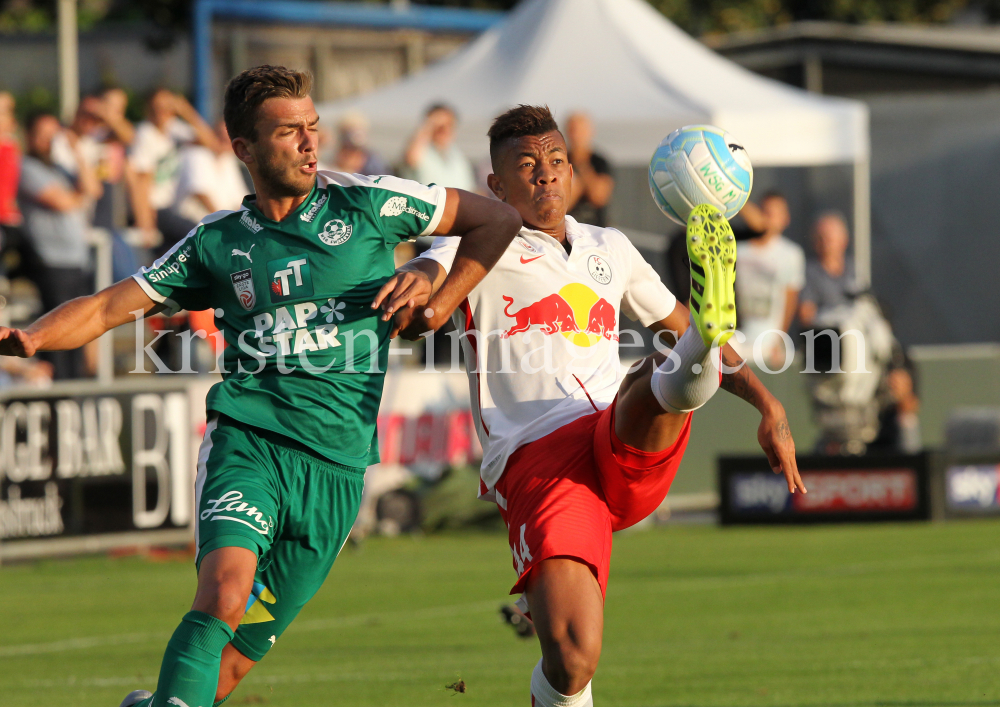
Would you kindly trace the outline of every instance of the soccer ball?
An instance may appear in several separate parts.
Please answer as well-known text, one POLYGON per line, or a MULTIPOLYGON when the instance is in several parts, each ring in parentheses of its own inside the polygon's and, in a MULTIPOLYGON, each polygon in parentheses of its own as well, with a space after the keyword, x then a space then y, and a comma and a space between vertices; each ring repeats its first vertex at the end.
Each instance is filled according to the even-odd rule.
POLYGON ((732 135, 719 128, 707 125, 692 125, 676 130, 663 139, 652 156, 649 168, 649 184, 652 196, 657 205, 671 220, 684 225, 692 209, 699 204, 708 203, 718 207, 728 219, 736 215, 745 204, 751 192, 753 180, 752 166, 745 150, 732 135))

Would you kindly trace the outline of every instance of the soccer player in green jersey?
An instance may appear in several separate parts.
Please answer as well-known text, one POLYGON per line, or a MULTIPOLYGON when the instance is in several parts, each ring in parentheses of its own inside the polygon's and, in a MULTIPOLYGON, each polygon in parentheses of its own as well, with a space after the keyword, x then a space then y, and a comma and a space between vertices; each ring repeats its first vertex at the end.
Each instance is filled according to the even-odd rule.
POLYGON ((366 465, 377 462, 376 421, 391 335, 400 328, 436 330, 500 257, 522 224, 518 212, 504 203, 465 192, 383 176, 374 178, 317 171, 317 114, 309 95, 310 77, 281 67, 261 66, 243 72, 226 87, 224 117, 235 153, 247 166, 256 189, 239 210, 213 213, 151 267, 94 295, 69 301, 22 331, 0 327, 0 355, 30 356, 39 351, 75 349, 143 312, 213 309, 226 343, 223 379, 207 395, 208 425, 198 459, 196 488, 198 585, 194 601, 167 645, 155 694, 133 691, 121 705, 199 707, 220 704, 274 643, 324 581, 356 518, 366 465), (448 280, 433 296, 427 276, 393 272, 393 248, 401 241, 432 234, 462 237, 459 253, 448 280))

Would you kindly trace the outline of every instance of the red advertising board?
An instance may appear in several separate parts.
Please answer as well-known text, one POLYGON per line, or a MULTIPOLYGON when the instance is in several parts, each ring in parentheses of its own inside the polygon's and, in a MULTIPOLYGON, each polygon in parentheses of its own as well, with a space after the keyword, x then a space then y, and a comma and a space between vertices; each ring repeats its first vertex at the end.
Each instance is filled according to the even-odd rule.
POLYGON ((810 523, 921 520, 930 518, 930 454, 923 453, 914 455, 877 455, 848 457, 803 455, 796 458, 808 494, 790 493, 783 475, 774 475, 765 457, 723 456, 719 460, 720 517, 721 523, 810 523))
POLYGON ((799 512, 812 513, 855 511, 913 511, 918 505, 918 480, 914 469, 869 469, 865 470, 802 472, 803 481, 809 490, 808 494, 797 494, 792 497, 794 509, 799 512))

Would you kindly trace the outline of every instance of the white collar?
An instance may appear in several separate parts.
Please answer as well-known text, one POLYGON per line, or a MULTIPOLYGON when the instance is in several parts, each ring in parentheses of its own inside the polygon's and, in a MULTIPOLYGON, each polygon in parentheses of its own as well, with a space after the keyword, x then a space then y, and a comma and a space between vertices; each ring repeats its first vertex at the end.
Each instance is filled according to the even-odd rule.
MULTIPOLYGON (((582 239, 587 239, 589 234, 573 217, 566 215, 564 220, 565 224, 566 237, 569 242, 572 248, 582 239)), ((519 235, 524 236, 543 236, 555 240, 553 237, 543 231, 532 229, 523 225, 519 235)))

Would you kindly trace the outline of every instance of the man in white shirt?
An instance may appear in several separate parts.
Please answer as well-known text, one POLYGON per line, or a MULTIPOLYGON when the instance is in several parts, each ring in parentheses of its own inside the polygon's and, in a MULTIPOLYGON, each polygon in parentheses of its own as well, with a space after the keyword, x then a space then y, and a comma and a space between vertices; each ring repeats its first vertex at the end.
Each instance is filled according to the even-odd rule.
POLYGON ((759 225, 755 230, 764 231, 759 237, 740 242, 737 247, 737 265, 736 294, 739 308, 740 332, 734 339, 734 348, 744 358, 753 360, 758 366, 781 367, 783 361, 790 361, 795 352, 782 335, 788 332, 797 310, 798 296, 805 283, 805 259, 803 249, 783 235, 791 221, 787 201, 780 193, 770 192, 763 198, 758 209, 751 204, 744 208, 743 215, 751 226, 759 225))
POLYGON ((443 104, 436 104, 429 109, 423 122, 411 139, 404 156, 404 160, 411 173, 414 180, 423 183, 474 191, 476 187, 474 171, 471 164, 455 142, 455 134, 457 117, 453 109, 443 104))
POLYGON ((147 119, 136 126, 135 135, 129 151, 129 160, 135 175, 135 184, 131 194, 137 227, 149 230, 156 228, 164 235, 161 250, 166 250, 186 235, 197 223, 181 217, 171 208, 175 200, 180 170, 180 148, 194 142, 210 149, 216 149, 217 138, 211 128, 184 97, 162 88, 153 93, 147 104, 147 119))
MULTIPOLYGON (((608 578, 612 532, 631 526, 654 511, 665 497, 683 454, 690 429, 690 412, 704 404, 720 386, 756 405, 763 417, 757 435, 776 473, 784 473, 790 491, 805 491, 795 465, 794 448, 784 410, 728 346, 719 346, 733 333, 733 236, 727 222, 713 206, 701 206, 687 228, 697 311, 689 315, 621 232, 578 223, 566 214, 573 176, 565 141, 547 108, 520 106, 498 117, 489 133, 493 170, 488 183, 494 194, 517 209, 525 225, 495 266, 454 314, 465 352, 477 431, 484 450, 479 496, 496 502, 507 525, 517 581, 510 593, 521 592, 538 632, 543 656, 531 676, 532 704, 538 707, 585 707, 593 704, 590 683, 599 659, 603 628, 603 602, 608 578), (644 359, 622 378, 619 360, 619 311, 666 337, 674 349, 644 359)), ((403 268, 426 274, 435 289, 458 259, 454 239, 438 238, 432 248, 403 268)), ((411 322, 399 319, 407 338, 424 331, 433 313, 426 310, 411 322)))
POLYGON ((216 127, 217 143, 214 150, 198 145, 191 145, 182 150, 178 182, 173 209, 181 216, 197 224, 207 215, 221 210, 238 210, 245 196, 252 191, 245 180, 243 166, 232 150, 230 139, 224 123, 221 119, 216 127))

